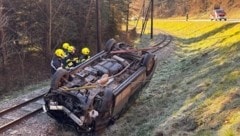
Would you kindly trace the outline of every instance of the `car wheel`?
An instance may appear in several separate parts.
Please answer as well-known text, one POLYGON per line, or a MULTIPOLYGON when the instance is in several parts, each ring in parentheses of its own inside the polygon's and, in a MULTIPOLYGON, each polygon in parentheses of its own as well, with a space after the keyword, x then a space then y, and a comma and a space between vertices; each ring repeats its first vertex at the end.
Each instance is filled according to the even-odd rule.
POLYGON ((98 118, 97 119, 95 126, 96 131, 100 130, 105 127, 109 125, 110 125, 113 120, 113 116, 112 118, 113 112, 113 94, 111 90, 105 90, 104 92, 100 92, 98 95, 101 97, 102 101, 99 106, 99 107, 94 106, 96 110, 98 110, 100 114, 98 118))
POLYGON ((102 106, 100 110, 102 112, 106 112, 110 117, 112 115, 112 111, 113 107, 112 108, 113 104, 113 94, 111 90, 105 90, 103 95, 103 99, 102 106))
POLYGON ((62 86, 66 84, 68 82, 69 76, 69 72, 67 70, 63 69, 60 69, 56 71, 52 78, 51 85, 50 84, 51 89, 57 89, 62 86))
POLYGON ((147 53, 146 53, 143 58, 142 61, 142 65, 146 67, 146 74, 149 75, 153 69, 155 64, 154 55, 147 53))
POLYGON ((112 38, 108 40, 105 45, 105 51, 108 52, 112 51, 112 48, 113 50, 115 43, 116 45, 116 40, 112 38))

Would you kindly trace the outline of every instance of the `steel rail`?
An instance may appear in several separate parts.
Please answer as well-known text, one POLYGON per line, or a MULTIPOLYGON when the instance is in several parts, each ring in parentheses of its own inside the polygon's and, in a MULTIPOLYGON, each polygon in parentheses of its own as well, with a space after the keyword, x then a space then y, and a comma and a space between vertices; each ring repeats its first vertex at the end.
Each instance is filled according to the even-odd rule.
POLYGON ((130 52, 143 51, 147 51, 151 53, 153 53, 168 45, 172 40, 172 37, 168 35, 163 34, 165 35, 163 35, 163 40, 159 41, 158 42, 153 44, 154 45, 149 45, 149 46, 144 48, 140 48, 125 50, 120 50, 112 51, 109 53, 113 54, 126 53, 130 52), (168 43, 165 43, 166 42, 168 43))
POLYGON ((168 45, 172 42, 172 36, 168 35, 163 35, 165 36, 164 39, 165 40, 163 40, 157 44, 156 43, 157 48, 154 50, 150 52, 154 53, 158 51, 168 45), (165 42, 166 42, 166 43, 165 44, 165 42), (161 45, 163 46, 160 46, 161 45))
POLYGON ((0 117, 4 114, 5 114, 12 111, 18 109, 16 108, 20 108, 28 104, 41 98, 46 94, 42 94, 38 96, 24 102, 23 103, 17 104, 9 108, 5 109, 1 111, 0 112, 0 117))
MULTIPOLYGON (((41 111, 42 111, 42 107, 41 106, 38 108, 32 110, 34 111, 26 111, 29 112, 22 115, 18 115, 20 116, 16 119, 14 119, 5 123, 2 123, 0 127, 0 132, 6 131, 5 130, 10 128, 15 125, 16 125, 25 119, 26 119, 41 111)), ((14 111, 18 111, 16 110, 23 111, 25 110, 21 110, 22 107, 27 106, 27 105, 35 102, 41 99, 45 94, 46 93, 42 94, 41 94, 37 96, 26 101, 19 104, 17 104, 9 108, 5 109, 1 111, 0 112, 0 117, 4 117, 2 116, 7 115, 13 112, 14 111)))
POLYGON ((38 112, 42 111, 42 107, 40 108, 39 108, 21 117, 19 117, 19 118, 5 124, 1 126, 0 127, 0 132, 4 132, 3 131, 8 129, 15 125, 16 125, 25 119, 26 119, 34 115, 35 114, 40 113, 38 112))

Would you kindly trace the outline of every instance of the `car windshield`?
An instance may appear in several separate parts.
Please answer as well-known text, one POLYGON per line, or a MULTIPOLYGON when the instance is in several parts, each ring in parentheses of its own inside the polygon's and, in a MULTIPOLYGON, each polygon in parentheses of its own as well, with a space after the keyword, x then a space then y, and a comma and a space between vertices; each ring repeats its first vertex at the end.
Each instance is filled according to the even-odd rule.
POLYGON ((224 10, 216 10, 217 13, 224 13, 224 10))

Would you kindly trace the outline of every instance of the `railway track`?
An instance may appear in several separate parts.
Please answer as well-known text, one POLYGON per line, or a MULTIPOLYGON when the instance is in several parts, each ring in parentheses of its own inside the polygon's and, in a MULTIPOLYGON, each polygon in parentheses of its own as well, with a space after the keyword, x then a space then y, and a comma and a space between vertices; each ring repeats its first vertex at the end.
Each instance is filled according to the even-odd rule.
POLYGON ((33 98, 26 100, 23 102, 19 104, 13 105, 12 107, 4 109, 5 110, 0 111, 0 133, 18 124, 22 121, 42 111, 42 106, 44 103, 42 99, 42 98, 45 93, 43 94, 41 94, 33 98))
MULTIPOLYGON (((9 108, 3 109, 5 110, 0 111, 0 133, 7 130, 16 125, 20 123, 28 118, 33 116, 42 111, 42 106, 44 103, 43 99, 42 98, 46 92, 45 92, 41 94, 25 101, 19 104, 13 106, 9 108)), ((162 37, 155 41, 150 47, 142 49, 145 50, 147 50, 155 54, 161 49, 166 46, 172 41, 172 37, 168 35, 164 34, 163 33, 162 37)))
POLYGON ((144 48, 124 50, 113 51, 109 52, 113 54, 122 53, 132 52, 141 51, 146 51, 150 52, 154 54, 158 53, 156 52, 158 51, 164 47, 170 44, 172 40, 172 36, 166 34, 162 34, 162 37, 158 39, 153 43, 147 47, 144 48))
POLYGON ((162 39, 160 41, 156 41, 153 45, 152 48, 154 49, 150 50, 151 53, 155 53, 156 55, 157 51, 158 51, 164 47, 168 45, 172 42, 172 36, 165 34, 164 34, 162 39))

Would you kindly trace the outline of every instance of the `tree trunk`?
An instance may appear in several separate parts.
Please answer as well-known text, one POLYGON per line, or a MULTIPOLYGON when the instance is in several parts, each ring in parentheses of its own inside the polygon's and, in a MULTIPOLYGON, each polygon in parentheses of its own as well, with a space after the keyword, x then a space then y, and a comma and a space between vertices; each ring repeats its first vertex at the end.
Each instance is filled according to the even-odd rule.
MULTIPOLYGON (((2 76, 2 78, 0 78, 0 81, 3 82, 4 82, 2 87, 0 88, 0 92, 2 88, 4 90, 6 87, 7 89, 8 81, 8 77, 9 79, 7 72, 7 67, 6 69, 7 65, 8 61, 7 61, 8 59, 7 54, 8 56, 6 45, 6 35, 4 31, 4 27, 6 27, 7 23, 7 18, 5 14, 4 13, 3 8, 0 8, 0 56, 1 60, 0 61, 1 63, 0 68, 0 72, 2 76)), ((0 3, 0 7, 4 7, 3 5, 3 1, 1 0, 0 3)))
POLYGON ((51 48, 52 40, 51 42, 52 36, 52 0, 49 0, 49 28, 48 33, 49 31, 48 36, 48 42, 47 47, 46 50, 47 48, 47 53, 50 54, 51 54, 51 48))
MULTIPOLYGON (((3 10, 3 8, 0 8, 0 52, 2 60, 1 59, 2 64, 2 68, 3 67, 7 65, 7 56, 6 43, 5 45, 6 41, 6 34, 4 32, 4 27, 6 27, 7 23, 7 18, 4 13, 3 10)), ((0 2, 0 7, 3 7, 3 3, 2 0, 0 2)))

